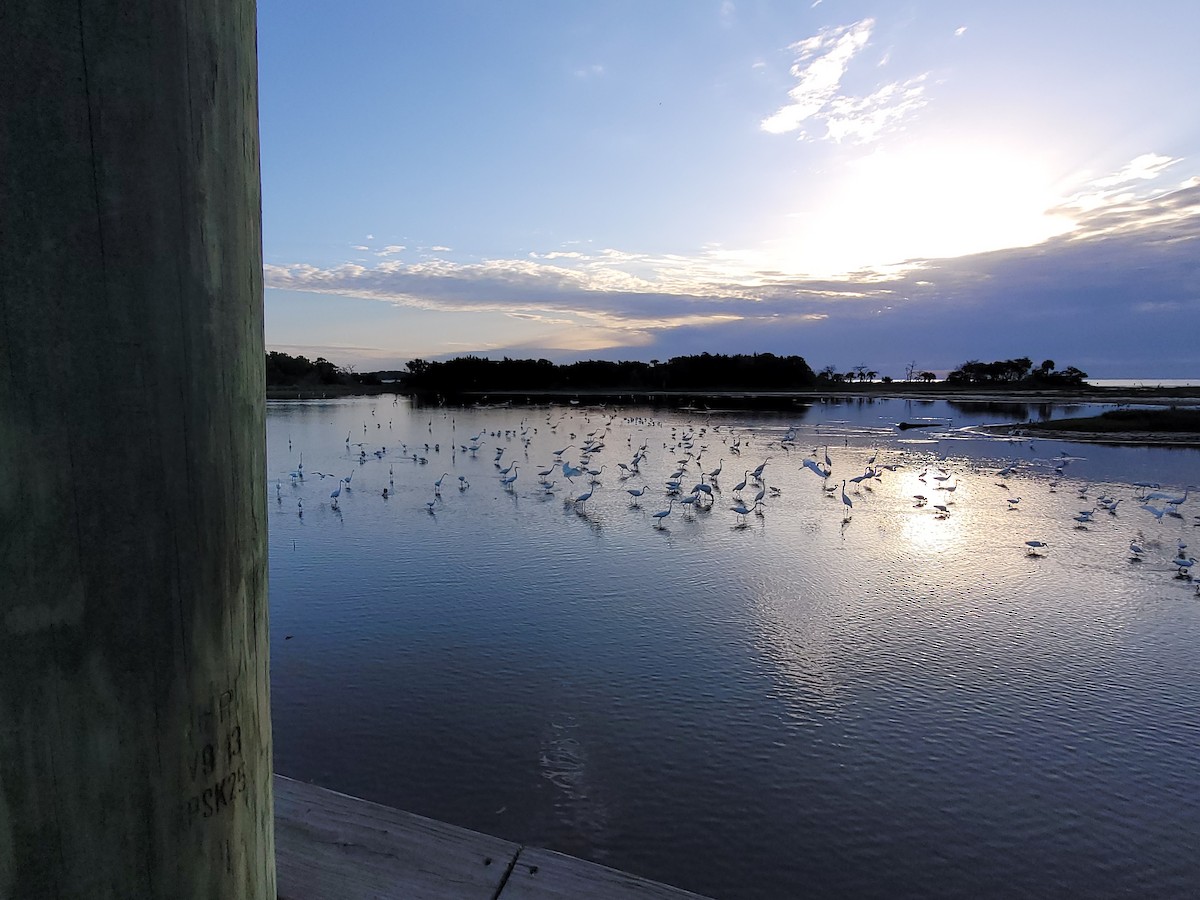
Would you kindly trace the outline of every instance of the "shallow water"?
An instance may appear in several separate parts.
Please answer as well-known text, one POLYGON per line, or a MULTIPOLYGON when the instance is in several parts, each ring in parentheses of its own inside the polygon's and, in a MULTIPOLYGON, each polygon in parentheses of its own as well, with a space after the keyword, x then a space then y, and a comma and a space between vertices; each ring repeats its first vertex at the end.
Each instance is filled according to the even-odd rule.
POLYGON ((1196 702, 1200 598, 1170 563, 1180 539, 1200 547, 1200 496, 1159 520, 1139 507, 1134 481, 1155 481, 1177 495, 1200 474, 1197 451, 1000 440, 974 435, 967 426, 1063 414, 1063 409, 890 400, 825 402, 779 414, 573 407, 437 409, 377 397, 268 404, 273 705, 277 772, 461 825, 587 858, 718 897, 1193 896, 1200 881, 1200 716, 1196 702), (720 465, 711 509, 674 508, 659 529, 651 514, 669 507, 663 485, 685 454, 679 439, 694 433, 685 490, 720 465), (586 504, 568 502, 589 489, 585 476, 568 483, 558 468, 551 496, 537 482, 558 448, 573 466, 588 432, 607 435, 589 465, 604 472, 586 504), (765 505, 739 525, 732 488, 764 460, 765 505), (1089 525, 1072 518, 1104 495, 1122 499, 1115 515, 1100 510, 1089 525), (875 452, 892 470, 841 490, 875 452), (814 449, 834 463, 828 483, 800 465, 814 449), (500 486, 495 447, 519 467, 511 489, 500 486), (642 443, 648 449, 638 477, 618 479, 642 443), (893 424, 925 417, 940 424, 901 433, 893 424), (476 455, 455 449, 485 430, 476 455), (1128 542, 1142 540, 1145 559, 1131 562, 1128 542), (352 472, 334 511, 328 494, 352 472), (1036 539, 1050 545, 1034 557, 1023 542, 1036 539), (638 507, 625 491, 649 485, 638 507), (793 425, 795 444, 778 444, 793 425))

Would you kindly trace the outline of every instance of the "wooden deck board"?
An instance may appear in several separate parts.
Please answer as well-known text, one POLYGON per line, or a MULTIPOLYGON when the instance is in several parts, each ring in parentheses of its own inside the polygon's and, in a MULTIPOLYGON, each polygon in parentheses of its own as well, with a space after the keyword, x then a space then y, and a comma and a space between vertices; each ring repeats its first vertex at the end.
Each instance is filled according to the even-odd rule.
POLYGON ((498 900, 626 900, 706 900, 700 895, 549 850, 525 848, 521 852, 498 900))
POLYGON ((517 844, 278 776, 274 776, 277 880, 279 900, 494 900, 502 882, 520 848, 517 844))
POLYGON ((532 848, 276 775, 274 779, 276 864, 279 900, 568 900, 707 900, 699 895, 548 850, 532 848))

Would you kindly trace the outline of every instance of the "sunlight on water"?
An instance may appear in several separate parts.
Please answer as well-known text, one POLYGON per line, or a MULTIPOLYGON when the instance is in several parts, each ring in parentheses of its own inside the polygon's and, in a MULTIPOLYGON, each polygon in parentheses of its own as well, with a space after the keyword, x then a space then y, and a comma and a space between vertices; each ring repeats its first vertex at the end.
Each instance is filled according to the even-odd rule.
POLYGON ((1188 896, 1200 877, 1192 846, 1200 828, 1200 717, 1193 696, 1200 674, 1200 596, 1172 562, 1200 522, 1200 496, 1170 505, 1200 473, 1197 451, 986 438, 969 426, 1053 415, 1052 407, 900 401, 822 402, 781 413, 568 407, 439 409, 379 397, 268 404, 273 702, 277 769, 286 774, 525 843, 550 847, 719 897, 1188 896), (1161 483, 1160 518, 1143 509, 1135 481, 1161 483), (893 426, 919 420, 937 423, 916 437, 893 426), (712 491, 693 504, 680 503, 701 481, 712 491), (827 453, 833 469, 826 480, 802 463, 823 465, 827 453), (666 482, 681 470, 682 492, 668 496, 666 482), (561 463, 602 474, 564 476, 561 463))

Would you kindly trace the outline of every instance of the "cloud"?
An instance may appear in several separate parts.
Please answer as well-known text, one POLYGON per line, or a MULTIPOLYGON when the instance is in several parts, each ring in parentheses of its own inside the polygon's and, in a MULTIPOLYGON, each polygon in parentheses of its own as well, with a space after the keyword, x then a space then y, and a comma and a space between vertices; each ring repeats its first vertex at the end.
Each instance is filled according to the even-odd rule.
POLYGON ((601 64, 592 64, 575 69, 572 74, 578 79, 585 80, 602 77, 606 72, 605 67, 601 64))
POLYGON ((861 98, 838 97, 831 100, 823 114, 829 138, 839 143, 848 140, 859 143, 873 142, 913 112, 926 104, 923 83, 925 79, 923 75, 903 83, 898 82, 885 85, 867 97, 861 98))
MULTIPOLYGON (((839 142, 869 143, 876 140, 926 103, 924 96, 924 74, 905 81, 884 84, 865 97, 851 97, 840 93, 842 81, 853 61, 868 44, 876 21, 866 18, 851 25, 824 29, 814 36, 792 44, 789 48, 797 54, 790 71, 798 83, 788 92, 789 102, 760 123, 761 129, 773 135, 800 131, 802 137, 810 137, 801 127, 810 120, 826 125, 824 137, 839 142)), ((885 53, 876 66, 886 66, 890 55, 885 53)))
POLYGON ((796 52, 797 58, 790 71, 798 83, 788 93, 790 102, 762 121, 761 128, 769 133, 780 134, 797 130, 805 120, 817 115, 836 94, 842 78, 853 58, 867 45, 875 21, 868 18, 848 26, 824 29, 814 36, 793 44, 788 47, 796 52))
POLYGON ((1092 182, 1094 186, 1102 188, 1112 187, 1142 180, 1153 180, 1163 173, 1166 169, 1182 161, 1177 158, 1173 158, 1152 153, 1146 153, 1137 157, 1121 170, 1113 175, 1098 179, 1092 182))
POLYGON ((375 253, 376 256, 383 257, 388 257, 396 255, 408 249, 402 245, 388 245, 375 253))
POLYGON ((961 37, 967 30, 966 26, 961 26, 956 28, 954 32, 954 37, 961 37))
POLYGON ((1036 245, 946 259, 910 260, 901 265, 819 280, 755 265, 756 257, 712 245, 694 256, 656 256, 607 248, 591 253, 544 253, 529 259, 494 259, 471 262, 386 260, 370 266, 351 263, 325 268, 302 264, 264 267, 268 288, 371 298, 396 305, 454 312, 497 311, 529 323, 539 336, 509 350, 544 348, 645 358, 706 350, 801 353, 813 364, 844 366, 868 360, 873 368, 896 375, 913 356, 922 368, 942 370, 970 358, 1049 357, 1096 374, 1169 377, 1194 376, 1193 337, 1200 322, 1200 178, 1189 178, 1179 187, 1138 198, 1120 195, 1095 208, 1070 207, 1074 230, 1036 245))

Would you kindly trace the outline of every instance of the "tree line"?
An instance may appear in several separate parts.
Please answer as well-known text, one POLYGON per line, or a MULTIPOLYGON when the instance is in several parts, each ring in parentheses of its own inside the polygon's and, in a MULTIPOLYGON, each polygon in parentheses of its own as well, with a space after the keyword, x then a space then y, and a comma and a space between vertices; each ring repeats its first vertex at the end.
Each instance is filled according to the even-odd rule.
POLYGON ((360 375, 351 369, 338 366, 322 357, 312 361, 303 356, 292 356, 285 353, 272 351, 266 354, 266 383, 268 387, 297 387, 325 385, 381 384, 379 377, 373 373, 360 375))
POLYGON ((946 383, 956 385, 987 386, 1077 386, 1085 383, 1088 374, 1073 366, 1058 371, 1054 360, 1048 358, 1035 368, 1031 359, 1026 357, 985 363, 975 360, 969 361, 947 374, 946 383))
POLYGON ((802 389, 813 386, 818 378, 803 357, 770 354, 732 355, 703 353, 698 355, 676 357, 664 362, 618 361, 589 360, 557 365, 546 359, 490 359, 474 356, 460 357, 444 361, 411 360, 407 365, 406 385, 415 390, 446 394, 514 390, 557 392, 599 390, 630 391, 733 390, 761 391, 802 389))
MULTIPOLYGON (((266 382, 272 387, 380 385, 387 379, 414 391, 449 395, 495 391, 563 392, 584 391, 785 391, 873 382, 893 383, 893 379, 859 364, 842 373, 830 364, 817 373, 798 355, 778 356, 772 353, 727 355, 704 353, 648 362, 588 360, 558 365, 546 359, 492 359, 471 355, 440 361, 411 359, 403 371, 382 371, 361 374, 320 357, 315 360, 274 351, 266 354, 266 382)), ((1035 367, 1028 357, 988 362, 969 360, 950 372, 944 381, 951 386, 1026 388, 1084 385, 1088 374, 1073 366, 1059 370, 1050 358, 1035 367)), ((906 382, 935 382, 935 372, 917 370, 915 364, 906 368, 906 382)))

